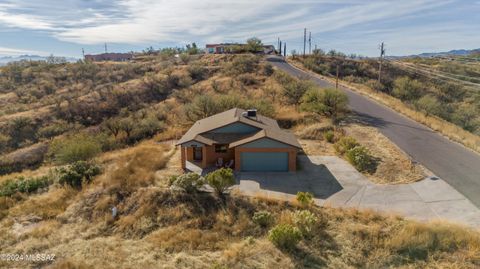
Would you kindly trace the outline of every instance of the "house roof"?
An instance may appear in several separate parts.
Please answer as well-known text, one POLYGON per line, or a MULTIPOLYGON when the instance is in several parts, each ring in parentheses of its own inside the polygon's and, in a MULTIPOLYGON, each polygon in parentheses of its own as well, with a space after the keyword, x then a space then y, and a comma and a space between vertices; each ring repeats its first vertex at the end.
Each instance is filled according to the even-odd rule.
POLYGON ((192 126, 177 143, 177 145, 192 141, 196 141, 207 145, 220 144, 230 144, 230 147, 241 145, 265 137, 299 148, 301 147, 294 135, 284 130, 280 129, 276 120, 258 114, 255 119, 243 116, 246 111, 238 108, 235 108, 230 110, 217 114, 195 122, 192 126), (258 128, 258 132, 248 134, 224 133, 209 132, 214 130, 237 122, 239 122, 258 128))

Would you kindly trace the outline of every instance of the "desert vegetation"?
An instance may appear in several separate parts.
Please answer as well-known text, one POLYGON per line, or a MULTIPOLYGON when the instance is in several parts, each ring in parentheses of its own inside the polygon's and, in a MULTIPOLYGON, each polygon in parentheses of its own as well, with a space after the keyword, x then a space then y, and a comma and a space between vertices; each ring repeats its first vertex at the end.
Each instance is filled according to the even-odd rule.
POLYGON ((472 57, 460 57, 449 59, 439 59, 409 58, 400 60, 388 61, 384 63, 382 79, 378 82, 378 62, 373 59, 360 59, 355 56, 347 56, 341 53, 333 51, 328 53, 318 50, 312 55, 305 58, 299 57, 295 58, 302 66, 314 72, 327 76, 334 77, 339 65, 339 78, 345 82, 361 90, 366 88, 370 89, 369 94, 407 115, 423 123, 476 150, 480 144, 480 125, 479 110, 480 98, 478 92, 480 85, 476 79, 478 75, 479 65, 474 61, 467 61, 472 57), (391 101, 387 96, 398 101, 391 101), (459 130, 455 130, 454 126, 458 126, 459 130), (450 126, 442 121, 449 122, 450 126), (459 129, 465 130, 462 134, 459 129))
MULTIPOLYGON (((419 268, 458 267, 474 268, 479 266, 478 256, 480 241, 478 231, 445 223, 424 224, 368 211, 314 206, 310 193, 298 193, 296 201, 282 202, 260 198, 244 198, 230 188, 235 182, 231 170, 222 169, 202 177, 196 174, 183 174, 179 166, 180 155, 172 143, 196 120, 233 107, 249 108, 256 107, 260 113, 276 118, 281 126, 301 133, 302 137, 326 143, 334 150, 334 145, 342 145, 342 157, 352 151, 352 162, 363 171, 364 156, 379 157, 378 151, 372 149, 351 130, 345 97, 336 90, 320 91, 308 81, 291 77, 274 69, 259 56, 253 54, 197 55, 193 45, 181 52, 175 49, 147 50, 130 63, 62 63, 25 62, 11 64, 1 69, 0 148, 0 247, 4 253, 48 253, 57 255, 55 261, 19 262, 0 261, 0 267, 39 268, 159 268, 270 268, 415 267, 419 268), (350 136, 356 139, 353 148, 342 142, 350 136), (369 149, 357 151, 362 146, 369 149)), ((258 45, 256 40, 251 40, 252 48, 258 45)), ((381 162, 375 171, 383 169, 381 162)))

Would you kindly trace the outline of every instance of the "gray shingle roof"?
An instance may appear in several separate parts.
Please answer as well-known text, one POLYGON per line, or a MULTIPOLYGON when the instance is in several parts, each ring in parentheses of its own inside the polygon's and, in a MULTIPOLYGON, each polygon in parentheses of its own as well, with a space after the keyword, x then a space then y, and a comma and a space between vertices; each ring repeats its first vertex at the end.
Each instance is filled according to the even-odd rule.
POLYGON ((298 148, 302 148, 293 134, 284 130, 280 129, 276 120, 258 114, 255 119, 242 116, 242 114, 247 111, 237 108, 226 111, 195 122, 192 126, 177 143, 177 145, 183 144, 190 141, 196 141, 207 145, 220 144, 225 144, 229 143, 231 148, 232 147, 240 145, 266 137, 298 148), (236 122, 240 122, 260 129, 259 131, 252 134, 223 134, 217 133, 213 134, 208 132, 236 122))

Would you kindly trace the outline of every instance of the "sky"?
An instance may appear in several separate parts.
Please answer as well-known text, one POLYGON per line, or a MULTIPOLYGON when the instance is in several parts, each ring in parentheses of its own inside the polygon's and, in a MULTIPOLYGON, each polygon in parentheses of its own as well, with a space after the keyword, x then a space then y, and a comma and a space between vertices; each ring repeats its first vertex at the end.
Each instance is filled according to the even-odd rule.
POLYGON ((455 49, 480 49, 480 0, 392 0, 388 1, 366 0, 160 0, 66 0, 61 1, 47 0, 0 0, 0 55, 14 55, 27 54, 81 57, 83 48, 86 54, 103 52, 105 42, 109 52, 139 51, 151 46, 155 48, 174 46, 183 46, 188 43, 195 42, 202 47, 207 43, 242 42, 253 36, 260 38, 266 44, 277 44, 277 37, 287 43, 287 51, 303 51, 303 28, 312 33, 312 45, 327 51, 333 49, 349 54, 353 53, 366 56, 377 56, 379 44, 385 42, 387 55, 407 55, 425 52, 437 52, 455 49))

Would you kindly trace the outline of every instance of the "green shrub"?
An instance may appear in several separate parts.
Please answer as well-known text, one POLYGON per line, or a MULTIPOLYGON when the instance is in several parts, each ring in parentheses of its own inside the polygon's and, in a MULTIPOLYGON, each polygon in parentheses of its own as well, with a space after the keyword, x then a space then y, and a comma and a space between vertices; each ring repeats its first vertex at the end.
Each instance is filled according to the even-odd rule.
POLYGON ((237 79, 244 85, 248 86, 257 84, 258 82, 255 76, 247 73, 248 74, 242 74, 237 76, 237 79))
POLYGON ((260 57, 253 55, 238 55, 231 61, 233 62, 228 63, 225 69, 226 73, 232 75, 238 75, 248 73, 253 73, 256 69, 259 62, 260 57))
POLYGON ((316 89, 314 83, 309 80, 297 79, 293 78, 292 80, 287 80, 287 83, 283 84, 282 83, 283 89, 283 95, 287 104, 296 105, 300 104, 301 101, 306 92, 313 90, 311 89, 316 89))
POLYGON ((332 143, 334 142, 335 135, 333 130, 329 130, 323 133, 323 137, 327 142, 332 143))
POLYGON ((11 196, 17 192, 24 193, 31 193, 37 191, 38 189, 47 187, 50 183, 49 176, 43 176, 42 177, 30 178, 20 177, 16 179, 12 180, 12 179, 6 181, 0 185, 0 196, 11 196))
POLYGON ((64 164, 69 163, 80 161, 85 161, 90 159, 94 157, 101 152, 101 145, 95 137, 83 134, 76 135, 55 139, 51 144, 49 148, 49 154, 55 162, 64 164))
POLYGON ((22 177, 17 181, 18 191, 24 193, 31 193, 36 191, 41 188, 47 187, 49 184, 49 180, 48 176, 41 176, 43 177, 31 178, 24 178, 22 177))
POLYGON ((319 115, 327 116, 331 118, 333 123, 336 123, 340 117, 344 115, 347 111, 348 99, 347 95, 343 92, 339 90, 335 89, 327 89, 309 88, 301 98, 301 110, 319 115))
POLYGON ((187 192, 188 193, 192 193, 196 191, 200 188, 205 185, 205 181, 204 178, 199 175, 195 173, 191 172, 192 173, 188 173, 177 176, 172 177, 171 180, 171 186, 179 188, 187 192))
POLYGON ((59 120, 59 121, 43 127, 38 130, 38 136, 44 138, 51 138, 59 135, 64 133, 70 129, 74 128, 66 122, 61 120, 59 120))
POLYGON ((301 232, 303 236, 307 236, 311 235, 312 229, 313 231, 314 226, 317 222, 317 218, 313 213, 308 210, 302 210, 294 213, 293 219, 295 224, 299 229, 301 232))
POLYGON ((199 81, 205 79, 208 75, 208 69, 203 66, 199 64, 192 64, 188 66, 187 70, 191 78, 195 81, 199 81))
POLYGON ((96 175, 100 174, 101 170, 99 166, 92 162, 78 161, 74 163, 65 167, 58 168, 57 172, 59 176, 59 183, 64 185, 68 185, 77 188, 81 188, 83 184, 89 183, 96 175))
POLYGON ((298 228, 288 224, 279 224, 273 228, 269 231, 268 238, 273 244, 282 249, 287 250, 291 250, 295 248, 302 238, 302 234, 298 228))
POLYGON ((252 218, 253 222, 260 226, 261 227, 266 227, 270 226, 273 222, 273 217, 271 213, 267 211, 259 211, 255 212, 252 218))
POLYGON ((362 146, 357 146, 353 148, 348 150, 345 154, 345 156, 350 163, 359 171, 362 172, 367 172, 372 173, 376 172, 377 162, 374 157, 370 155, 368 149, 362 146))
POLYGON ((425 95, 418 100, 414 103, 416 108, 421 111, 425 113, 427 116, 432 114, 435 115, 440 116, 442 115, 444 110, 444 106, 435 96, 431 95, 425 95))
POLYGON ((236 183, 234 175, 232 169, 228 168, 221 168, 219 169, 214 171, 208 174, 207 173, 206 179, 208 183, 215 191, 218 195, 222 195, 228 188, 232 186, 236 183))
POLYGON ((271 76, 274 72, 274 69, 272 65, 268 63, 263 66, 263 70, 262 71, 263 75, 267 76, 271 76))
POLYGON ((337 152, 338 153, 342 155, 346 153, 349 150, 355 147, 360 145, 353 137, 345 136, 341 138, 334 144, 334 147, 337 152))
POLYGON ((411 79, 407 77, 403 77, 395 79, 394 83, 394 87, 392 93, 395 97, 399 98, 402 100, 415 100, 421 97, 424 90, 421 82, 418 81, 414 79, 411 79))
POLYGON ((376 91, 384 91, 385 87, 382 83, 377 80, 370 79, 372 80, 369 80, 365 83, 367 87, 368 87, 376 91))
POLYGON ((307 207, 313 204, 313 197, 314 197, 312 193, 308 192, 297 192, 296 197, 296 199, 302 206, 307 207))
POLYGON ((0 187, 0 196, 11 196, 17 192, 17 185, 16 181, 10 179, 6 181, 2 183, 2 184, 0 187))

